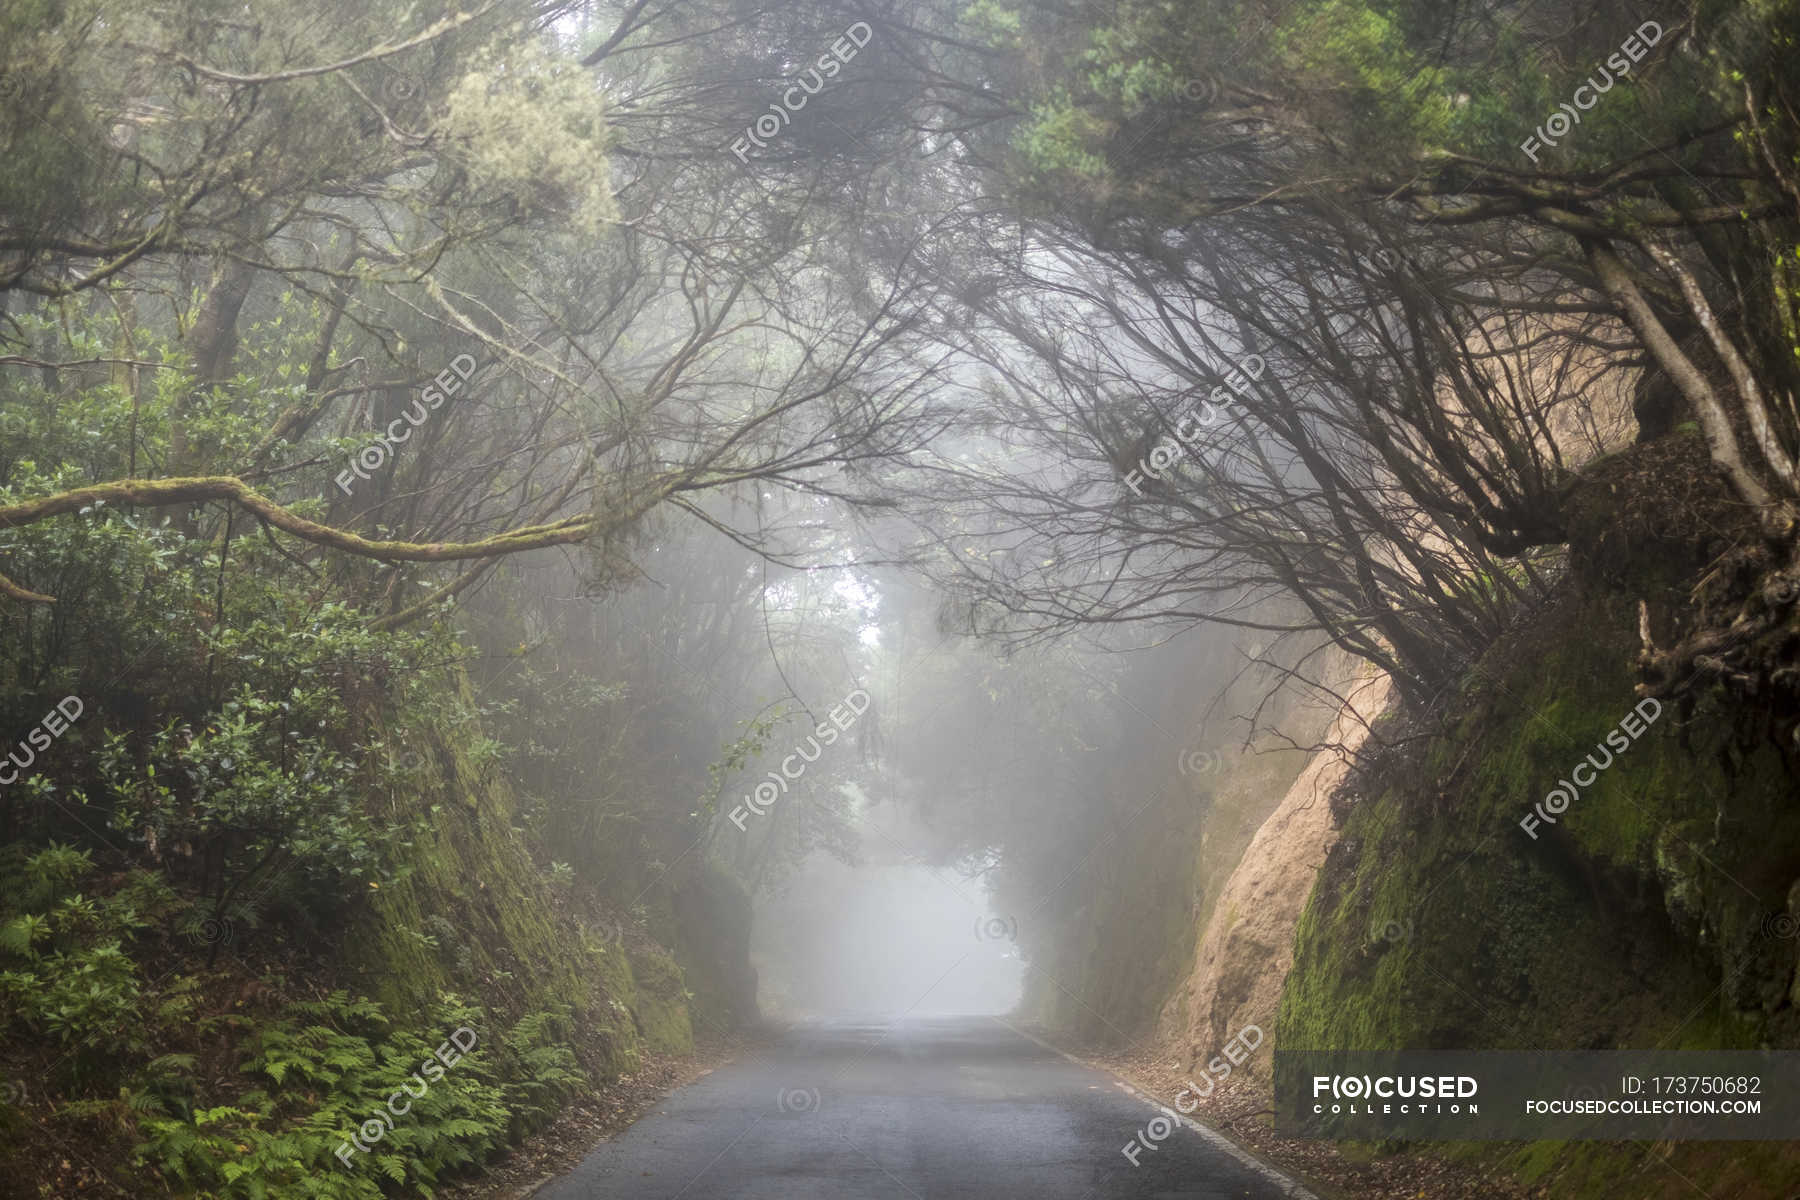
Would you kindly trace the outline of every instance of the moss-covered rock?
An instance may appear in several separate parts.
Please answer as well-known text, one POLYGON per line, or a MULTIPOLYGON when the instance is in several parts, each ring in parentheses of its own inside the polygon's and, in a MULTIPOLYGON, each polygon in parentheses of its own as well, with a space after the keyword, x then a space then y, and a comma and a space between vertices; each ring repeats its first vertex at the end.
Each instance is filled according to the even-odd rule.
MULTIPOLYGON (((635 934, 628 950, 620 937, 601 937, 558 908, 516 825, 517 799, 500 769, 470 755, 468 726, 410 729, 405 740, 420 758, 410 789, 386 798, 392 821, 418 829, 402 850, 396 880, 370 892, 368 912, 350 925, 342 955, 364 991, 391 1012, 423 1011, 446 991, 476 995, 492 1010, 511 1018, 566 1007, 579 1029, 575 1038, 597 1083, 638 1069, 644 1051, 666 1054, 691 1052, 690 998, 682 966, 667 948, 635 934)), ((730 971, 715 964, 747 959, 748 913, 736 914, 729 897, 703 885, 674 910, 657 914, 664 936, 674 941, 693 928, 707 929, 709 936, 685 935, 708 978, 726 978, 730 971)), ((754 1013, 754 982, 744 998, 741 979, 727 1000, 718 1005, 717 1026, 727 1028, 754 1013)), ((465 677, 448 681, 469 709, 475 701, 465 677)))
POLYGON ((681 968, 667 952, 655 947, 643 947, 631 953, 630 959, 635 986, 635 1001, 631 1009, 640 1036, 650 1050, 660 1053, 686 1053, 692 1050, 693 1036, 688 1009, 685 982, 681 968))
MULTIPOLYGON (((411 731, 407 740, 421 756, 414 789, 387 798, 394 822, 418 827, 398 867, 399 879, 371 894, 369 916, 353 924, 345 950, 345 961, 363 974, 364 989, 394 1012, 421 1005, 451 986, 477 987, 490 999, 519 1012, 561 1001, 580 1013, 588 1007, 591 981, 585 974, 581 943, 556 916, 546 887, 515 828, 516 797, 497 767, 473 762, 466 749, 468 733, 437 727, 411 731)), ((450 680, 471 708, 474 700, 465 677, 450 680)))
MULTIPOLYGON (((1773 735, 1782 715, 1715 691, 1666 702, 1623 751, 1605 741, 1635 707, 1638 600, 1685 593, 1711 546, 1714 533, 1657 525, 1651 566, 1630 570, 1623 548, 1644 521, 1643 463, 1608 465, 1576 503, 1573 585, 1479 664, 1447 712, 1432 715, 1429 736, 1370 757, 1344 815, 1342 837, 1321 869, 1299 929, 1278 1023, 1280 1049, 1717 1047, 1800 1046, 1793 891, 1800 882, 1800 815, 1791 747, 1773 735), (1602 768, 1589 785, 1571 787, 1572 771, 1585 759, 1602 768), (1539 820, 1529 832, 1520 823, 1537 806, 1539 820)), ((1514 1173, 1533 1181, 1555 1171, 1558 1195, 1662 1195, 1663 1180, 1626 1179, 1631 1155, 1613 1146, 1577 1144, 1466 1152, 1511 1155, 1514 1173)), ((1756 1189, 1731 1194, 1787 1196, 1800 1181, 1800 1154, 1765 1154, 1756 1189)), ((1675 1153, 1705 1172, 1720 1149, 1687 1144, 1675 1153)))
POLYGON ((711 862, 696 867, 672 891, 670 898, 670 926, 665 941, 673 949, 688 981, 690 1016, 703 1027, 728 1029, 755 1021, 758 1016, 757 975, 749 959, 753 902, 741 884, 711 862))

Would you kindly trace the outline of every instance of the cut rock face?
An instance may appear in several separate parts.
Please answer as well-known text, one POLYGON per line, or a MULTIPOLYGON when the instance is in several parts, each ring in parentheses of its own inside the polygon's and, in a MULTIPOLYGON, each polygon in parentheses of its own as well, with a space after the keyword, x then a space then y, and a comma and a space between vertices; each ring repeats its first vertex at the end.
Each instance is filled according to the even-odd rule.
MULTIPOLYGON (((1293 961, 1295 930, 1312 889, 1315 874, 1338 835, 1327 800, 1347 769, 1348 755, 1326 750, 1315 755, 1256 833, 1225 886, 1200 938, 1191 975, 1163 1013, 1161 1034, 1185 1051, 1190 1065, 1206 1063, 1237 1030, 1254 1023, 1273 1041, 1283 984, 1293 961)), ((1336 718, 1324 740, 1353 752, 1365 739, 1368 725, 1387 705, 1391 689, 1386 677, 1363 675, 1337 687, 1352 703, 1336 718)), ((1252 1075, 1267 1075, 1267 1062, 1253 1057, 1243 1070, 1252 1075)))

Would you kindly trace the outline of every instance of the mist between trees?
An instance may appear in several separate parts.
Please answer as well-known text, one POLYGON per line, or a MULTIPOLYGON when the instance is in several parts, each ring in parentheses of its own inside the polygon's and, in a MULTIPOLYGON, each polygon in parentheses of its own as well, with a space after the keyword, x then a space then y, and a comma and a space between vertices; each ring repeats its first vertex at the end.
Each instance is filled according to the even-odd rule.
MULTIPOLYGON (((319 1110, 268 1072, 293 1030, 332 1027, 369 1078, 316 1105, 366 1112, 388 1029, 483 1028, 463 1092, 434 1086, 388 1179, 410 1187, 471 1166, 541 1125, 577 1087, 755 1008, 747 905, 768 906, 755 951, 794 1008, 848 984, 812 957, 794 900, 831 858, 938 872, 1050 971, 1093 915, 1066 881, 1092 847, 1145 812, 1199 836, 1177 769, 1195 753, 1316 749, 1350 659, 1389 676, 1407 712, 1427 714, 1485 652, 1567 582, 1579 487, 1610 455, 1665 438, 1730 489, 1729 554, 1703 597, 1644 594, 1638 691, 1668 700, 1717 684, 1800 705, 1800 682, 1779 643, 1800 589, 1795 4, 1698 1, 1656 13, 1659 33, 1553 153, 1519 148, 1579 79, 1540 64, 1604 62, 1644 20, 1629 4, 1124 3, 1099 9, 999 3, 485 3, 449 14, 397 4, 60 3, 0 10, 0 744, 23 738, 61 696, 84 709, 0 794, 10 1065, 131 1128, 97 1152, 173 1181, 230 1191, 218 1162, 241 1141, 259 1182, 291 1187, 293 1161, 328 1161, 339 1135, 275 1146, 319 1110), (603 1047, 562 1048, 581 971, 610 952, 667 1021, 619 1018, 603 1047), (447 828, 520 879, 509 898, 462 893, 488 942, 419 899, 460 868, 447 828), (252 1097, 202 1080, 200 1020, 262 1073, 252 1097), (195 999, 227 973, 261 1008, 244 1028, 195 999), (784 749, 827 727, 842 736, 797 779, 779 767, 784 749), (745 822, 732 806, 772 770, 793 789, 745 822), (537 965, 494 946, 529 935, 579 955, 537 965), (783 99, 823 52, 841 69, 799 104, 783 99), (1187 414, 1223 386, 1231 395, 1196 438, 1187 414), (834 727, 830 707, 861 688, 873 702, 834 727)), ((1121 973, 1110 1013, 1142 1021, 1151 982, 1121 973)), ((1699 520, 1672 482, 1670 522, 1699 520)), ((373 1170, 332 1186, 378 1194, 373 1170)))

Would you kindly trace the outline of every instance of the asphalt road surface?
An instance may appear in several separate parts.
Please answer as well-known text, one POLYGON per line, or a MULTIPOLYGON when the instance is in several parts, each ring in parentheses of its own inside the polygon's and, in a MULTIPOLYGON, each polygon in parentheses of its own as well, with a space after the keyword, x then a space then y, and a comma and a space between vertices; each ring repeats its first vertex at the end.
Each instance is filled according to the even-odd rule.
POLYGON ((592 1152, 574 1171, 539 1190, 533 1200, 703 1200, 724 1196, 744 1200, 1084 1200, 1105 1197, 1261 1200, 1309 1195, 1297 1185, 1244 1157, 1221 1140, 1186 1127, 1149 1126, 1159 1112, 1102 1073, 1076 1064, 991 1018, 979 1017, 807 1025, 669 1095, 638 1122, 592 1152), (1120 1150, 1136 1137, 1153 1144, 1133 1165, 1120 1150))

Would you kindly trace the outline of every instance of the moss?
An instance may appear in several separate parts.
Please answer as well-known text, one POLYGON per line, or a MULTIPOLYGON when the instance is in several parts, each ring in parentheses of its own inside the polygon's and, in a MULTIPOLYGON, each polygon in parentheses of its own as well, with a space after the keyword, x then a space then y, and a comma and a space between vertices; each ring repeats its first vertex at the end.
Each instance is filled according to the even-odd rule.
POLYGON ((687 1053, 693 1049, 693 1037, 682 970, 671 956, 661 950, 641 949, 631 952, 630 961, 636 986, 632 1012, 641 1036, 647 1046, 657 1053, 687 1053))
MULTIPOLYGON (((346 959, 364 971, 370 993, 396 1011, 426 1003, 452 986, 474 987, 514 1016, 563 1002, 580 1014, 589 1004, 589 990, 577 944, 555 917, 547 890, 513 827, 517 803, 509 785, 493 768, 476 765, 464 749, 468 734, 435 727, 419 731, 414 740, 429 746, 418 791, 392 798, 394 821, 419 826, 392 886, 371 893, 371 914, 353 928, 346 959), (443 955, 424 939, 431 928, 456 930, 456 955, 443 955)), ((471 707, 474 699, 465 676, 451 681, 471 707)))
POLYGON ((710 861, 693 868, 671 892, 669 918, 666 936, 659 932, 659 939, 672 948, 688 982, 690 1017, 708 1029, 722 1029, 755 1020, 758 1014, 756 973, 750 964, 748 950, 751 937, 751 899, 742 885, 710 861))
MULTIPOLYGON (((362 977, 361 986, 392 1012, 417 1011, 448 991, 479 995, 489 1009, 510 1019, 567 1005, 601 1055, 588 1065, 604 1078, 638 1070, 643 1052, 686 1053, 693 1045, 682 970, 665 950, 651 946, 627 952, 621 945, 596 940, 557 910, 515 827, 516 797, 499 771, 470 757, 468 727, 435 726, 413 732, 410 742, 427 747, 416 790, 391 798, 393 821, 419 825, 398 864, 396 882, 370 892, 369 913, 351 926, 344 958, 362 977)), ((470 708, 474 699, 466 678, 457 675, 450 682, 470 708)))
MULTIPOLYGON (((1800 870, 1800 819, 1784 759, 1759 731, 1758 714, 1726 710, 1711 702, 1669 707, 1533 840, 1520 821, 1636 704, 1630 667, 1636 646, 1633 613, 1616 595, 1571 595, 1541 615, 1526 644, 1500 646, 1478 669, 1439 737, 1372 772, 1317 880, 1297 931, 1295 963, 1282 997, 1278 1048, 1602 1048, 1615 1046, 1732 1047, 1793 1044, 1797 1031, 1787 986, 1795 975, 1795 942, 1766 935, 1769 914, 1785 912, 1787 890, 1800 870)), ((1592 1143, 1434 1146, 1431 1152, 1501 1163, 1516 1177, 1562 1196, 1679 1195, 1685 1186, 1671 1170, 1646 1171, 1643 1147, 1592 1143)), ((1735 1194, 1786 1196, 1800 1183, 1800 1153, 1766 1153, 1735 1194)), ((1685 1143, 1670 1149, 1669 1165, 1689 1175, 1719 1153, 1711 1144, 1685 1143)))
POLYGON ((615 1075, 635 1072, 641 1064, 642 1043, 633 1009, 636 999, 636 985, 627 954, 622 946, 616 943, 594 943, 588 948, 590 971, 604 999, 590 1009, 588 1017, 590 1028, 596 1031, 606 1048, 606 1065, 615 1075))
MULTIPOLYGON (((309 520, 270 500, 234 476, 151 479, 127 479, 92 485, 0 507, 0 528, 20 527, 101 504, 155 507, 226 500, 248 510, 266 523, 303 540, 367 558, 435 562, 471 560, 587 541, 605 530, 630 524, 660 501, 667 490, 666 484, 623 510, 584 520, 569 519, 544 525, 522 527, 468 543, 417 543, 375 540, 309 520)), ((55 598, 29 591, 0 576, 0 592, 22 601, 53 605, 55 598)))
POLYGON ((1527 1144, 1508 1158, 1511 1172, 1520 1182, 1529 1185, 1535 1184, 1551 1171, 1565 1155, 1569 1144, 1561 1141, 1544 1141, 1527 1144))

